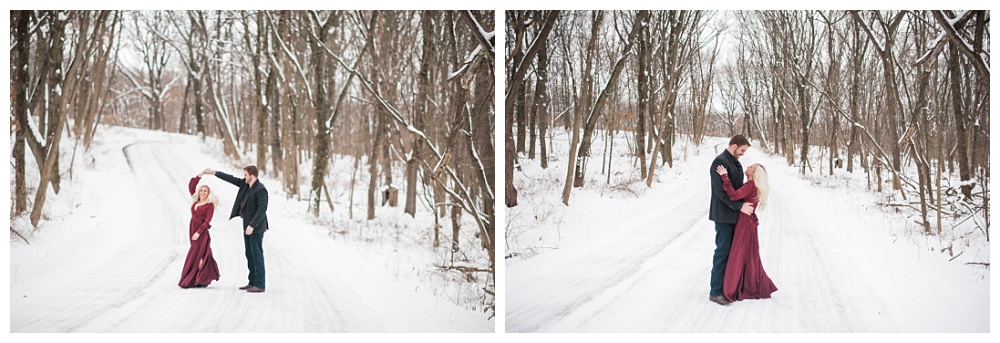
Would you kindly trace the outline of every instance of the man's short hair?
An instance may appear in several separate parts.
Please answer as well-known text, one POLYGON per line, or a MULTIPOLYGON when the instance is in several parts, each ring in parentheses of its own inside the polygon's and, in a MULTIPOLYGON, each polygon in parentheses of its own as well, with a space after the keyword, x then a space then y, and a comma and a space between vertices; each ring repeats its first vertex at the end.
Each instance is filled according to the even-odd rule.
POLYGON ((729 143, 729 146, 736 144, 739 147, 745 146, 749 146, 751 145, 747 138, 746 138, 742 135, 737 135, 732 137, 729 143))
POLYGON ((243 168, 249 175, 255 176, 253 177, 258 177, 258 168, 254 165, 249 165, 243 168))

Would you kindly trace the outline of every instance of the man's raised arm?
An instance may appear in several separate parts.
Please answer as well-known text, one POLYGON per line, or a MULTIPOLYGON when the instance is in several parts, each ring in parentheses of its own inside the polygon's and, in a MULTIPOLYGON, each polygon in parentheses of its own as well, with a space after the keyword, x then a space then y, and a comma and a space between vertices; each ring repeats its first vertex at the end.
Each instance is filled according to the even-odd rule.
POLYGON ((245 185, 245 180, 228 174, 220 171, 215 171, 210 168, 206 168, 202 173, 204 174, 213 175, 222 180, 232 184, 238 187, 245 185))

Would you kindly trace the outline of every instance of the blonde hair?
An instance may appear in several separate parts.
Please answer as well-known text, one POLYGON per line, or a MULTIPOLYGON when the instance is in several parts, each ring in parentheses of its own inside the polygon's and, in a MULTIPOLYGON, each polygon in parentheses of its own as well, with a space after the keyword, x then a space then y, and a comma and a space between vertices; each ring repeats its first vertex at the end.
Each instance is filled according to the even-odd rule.
POLYGON ((757 196, 758 202, 757 209, 761 209, 765 208, 768 201, 769 189, 769 184, 766 170, 763 165, 758 163, 757 166, 760 167, 755 170, 752 178, 757 188, 757 196))
POLYGON ((192 196, 192 200, 191 204, 193 205, 199 202, 199 193, 202 187, 203 188, 207 189, 209 194, 208 193, 207 201, 212 204, 215 208, 219 208, 219 201, 208 185, 202 184, 196 190, 192 196))

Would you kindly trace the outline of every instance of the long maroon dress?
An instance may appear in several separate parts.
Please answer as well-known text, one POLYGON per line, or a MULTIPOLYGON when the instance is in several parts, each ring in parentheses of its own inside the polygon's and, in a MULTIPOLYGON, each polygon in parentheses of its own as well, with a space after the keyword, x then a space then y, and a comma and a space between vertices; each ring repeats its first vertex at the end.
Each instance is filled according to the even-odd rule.
MULTIPOLYGON (((220 274, 210 246, 211 240, 209 232, 210 224, 214 211, 214 204, 206 203, 199 206, 195 204, 191 204, 191 212, 192 216, 190 221, 188 238, 191 245, 187 254, 179 284, 181 288, 200 287, 206 287, 214 280, 219 280, 220 274), (198 241, 190 239, 195 233, 199 233, 198 241)), ((196 191, 200 176, 196 176, 189 181, 189 192, 193 195, 196 191)))
MULTIPOLYGON (((777 288, 764 270, 759 253, 758 230, 758 219, 756 213, 749 215, 740 212, 735 228, 733 239, 723 281, 723 294, 727 300, 732 301, 747 299, 759 299, 770 298, 771 293, 776 292, 777 288)), ((751 180, 747 182, 738 191, 734 189, 728 177, 722 177, 724 189, 731 200, 743 200, 750 203, 756 208, 758 204, 756 184, 751 180)))

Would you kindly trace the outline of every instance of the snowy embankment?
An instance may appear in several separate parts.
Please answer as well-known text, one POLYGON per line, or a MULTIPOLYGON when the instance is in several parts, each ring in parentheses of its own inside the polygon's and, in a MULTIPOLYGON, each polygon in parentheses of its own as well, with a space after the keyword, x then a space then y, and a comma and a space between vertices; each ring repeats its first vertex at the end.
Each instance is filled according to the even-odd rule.
MULTIPOLYGON (((64 176, 61 194, 50 197, 41 226, 34 231, 24 216, 13 219, 12 227, 26 232, 30 245, 11 235, 10 301, 11 332, 494 332, 493 321, 480 310, 468 309, 466 289, 479 289, 480 284, 456 285, 432 266, 444 263, 429 247, 417 245, 415 236, 428 234, 407 230, 427 223, 389 225, 401 218, 385 206, 385 219, 366 223, 362 219, 338 221, 336 216, 314 218, 305 212, 306 202, 284 197, 279 181, 263 174, 261 180, 271 193, 268 214, 271 229, 264 238, 267 292, 253 295, 236 289, 245 284, 247 271, 239 219, 227 219, 237 188, 211 176, 202 177, 222 202, 213 219, 212 246, 222 277, 205 289, 181 289, 177 285, 186 251, 190 199, 186 187, 189 179, 207 166, 239 176, 241 163, 220 158, 222 147, 215 139, 203 144, 197 137, 114 127, 101 127, 90 152, 78 151, 72 178, 64 176)), ((364 211, 355 208, 356 219, 364 211)), ((360 187, 356 199, 363 199, 360 187)))
POLYGON ((945 230, 961 231, 942 236, 965 238, 950 242, 922 235, 913 223, 913 214, 875 205, 884 196, 865 189, 865 174, 841 175, 826 186, 819 176, 803 178, 796 167, 788 167, 784 160, 753 147, 741 160, 744 167, 760 162, 770 171, 771 205, 760 211, 760 253, 765 269, 779 289, 771 299, 742 301, 725 308, 707 300, 714 240, 714 224, 707 218, 710 190, 708 169, 713 158, 724 149, 728 139, 708 137, 699 147, 686 142, 686 136, 674 147, 674 167, 660 169, 651 189, 641 181, 622 134, 616 140, 610 185, 600 173, 603 141, 596 141, 586 187, 573 189, 569 207, 561 204, 567 138, 557 135, 548 170, 540 168, 537 160, 521 159, 523 170, 515 172, 515 184, 519 192, 519 206, 507 209, 506 309, 504 323, 508 332, 989 332, 990 315, 989 269, 969 262, 989 262, 989 245, 977 229, 946 222, 945 230), (945 246, 955 246, 958 259, 940 251, 945 246))

